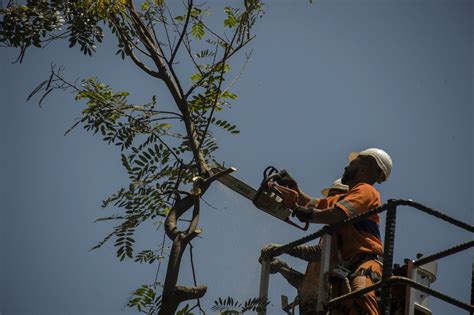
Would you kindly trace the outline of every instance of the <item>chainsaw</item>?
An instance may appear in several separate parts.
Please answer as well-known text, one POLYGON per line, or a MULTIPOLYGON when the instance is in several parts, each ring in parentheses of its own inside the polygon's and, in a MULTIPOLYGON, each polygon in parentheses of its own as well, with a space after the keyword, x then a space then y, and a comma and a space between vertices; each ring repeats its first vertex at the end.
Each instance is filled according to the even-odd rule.
MULTIPOLYGON (((297 196, 296 192, 284 186, 280 185, 279 181, 282 177, 283 171, 279 171, 271 165, 263 171, 263 179, 258 190, 257 190, 238 179, 228 174, 220 177, 217 180, 224 185, 244 197, 252 201, 255 207, 291 225, 305 231, 309 228, 309 222, 306 222, 304 227, 297 224, 290 219, 293 214, 293 210, 289 204, 295 204, 295 202, 288 202, 288 199, 296 200, 297 196)), ((216 172, 222 171, 222 168, 214 168, 213 171, 216 172)))

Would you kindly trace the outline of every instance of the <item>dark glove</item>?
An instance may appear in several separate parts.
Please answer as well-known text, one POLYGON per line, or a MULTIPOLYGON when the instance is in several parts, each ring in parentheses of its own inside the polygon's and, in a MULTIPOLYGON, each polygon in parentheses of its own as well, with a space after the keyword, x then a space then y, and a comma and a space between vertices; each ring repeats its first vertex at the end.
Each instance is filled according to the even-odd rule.
POLYGON ((275 180, 279 185, 287 187, 294 190, 298 190, 298 186, 296 180, 291 176, 289 174, 286 170, 281 170, 279 174, 282 176, 275 180))
POLYGON ((265 246, 261 249, 261 257, 263 256, 270 257, 274 257, 274 253, 283 245, 277 244, 269 244, 265 246))
POLYGON ((299 207, 295 207, 297 208, 292 209, 292 216, 296 216, 301 222, 307 222, 311 220, 312 216, 314 210, 309 208, 299 207))
MULTIPOLYGON (((274 274, 285 268, 289 269, 289 267, 287 263, 277 258, 272 258, 270 262, 270 274, 274 274)), ((259 263, 262 263, 262 258, 259 258, 259 263)))

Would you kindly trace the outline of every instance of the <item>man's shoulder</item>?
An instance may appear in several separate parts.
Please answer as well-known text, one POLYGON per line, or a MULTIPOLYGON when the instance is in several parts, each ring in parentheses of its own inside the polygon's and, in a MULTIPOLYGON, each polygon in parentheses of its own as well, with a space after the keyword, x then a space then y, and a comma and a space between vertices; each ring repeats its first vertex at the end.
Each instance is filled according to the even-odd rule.
POLYGON ((355 193, 359 193, 366 194, 374 196, 378 198, 380 198, 380 194, 376 188, 374 186, 367 183, 358 183, 360 184, 356 184, 348 193, 348 194, 355 193))
POLYGON ((357 183, 351 190, 351 191, 356 189, 363 190, 377 191, 375 187, 373 185, 366 183, 357 183))

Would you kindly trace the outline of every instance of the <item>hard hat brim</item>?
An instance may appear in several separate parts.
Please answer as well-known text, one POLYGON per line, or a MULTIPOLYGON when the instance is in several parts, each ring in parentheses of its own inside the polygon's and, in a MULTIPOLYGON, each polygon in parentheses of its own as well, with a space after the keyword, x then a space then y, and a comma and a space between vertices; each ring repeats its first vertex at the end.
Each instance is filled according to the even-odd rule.
POLYGON ((321 190, 321 194, 326 197, 327 197, 329 192, 330 188, 325 188, 321 190))
POLYGON ((350 154, 349 152, 348 158, 349 162, 350 162, 355 159, 359 156, 360 152, 351 152, 350 154))

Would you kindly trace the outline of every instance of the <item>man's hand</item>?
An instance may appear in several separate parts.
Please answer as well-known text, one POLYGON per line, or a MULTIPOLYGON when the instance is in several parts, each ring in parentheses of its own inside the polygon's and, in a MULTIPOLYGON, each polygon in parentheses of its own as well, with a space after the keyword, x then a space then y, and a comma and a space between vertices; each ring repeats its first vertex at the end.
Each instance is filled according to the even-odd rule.
POLYGON ((307 222, 311 221, 313 214, 314 210, 309 208, 299 207, 295 207, 297 208, 292 209, 292 215, 297 217, 301 222, 307 222))
POLYGON ((291 208, 293 208, 297 206, 299 196, 297 192, 285 186, 279 185, 280 184, 271 183, 269 186, 283 199, 283 203, 286 207, 291 208))
MULTIPOLYGON (((277 258, 272 258, 270 262, 270 274, 274 274, 279 272, 284 268, 290 269, 287 263, 277 258)), ((259 259, 259 263, 262 263, 262 259, 261 256, 259 259)))
POLYGON ((279 174, 280 176, 279 178, 275 178, 274 181, 280 185, 288 188, 297 192, 298 194, 298 205, 302 206, 307 204, 312 198, 308 195, 303 192, 298 185, 296 180, 285 170, 281 170, 279 174))
POLYGON ((261 257, 275 257, 274 254, 276 250, 282 246, 283 245, 277 244, 269 244, 265 246, 261 249, 261 257))
POLYGON ((299 191, 298 190, 298 186, 296 180, 285 170, 281 170, 280 173, 281 177, 275 180, 280 185, 285 186, 293 190, 299 191))

